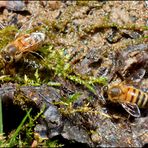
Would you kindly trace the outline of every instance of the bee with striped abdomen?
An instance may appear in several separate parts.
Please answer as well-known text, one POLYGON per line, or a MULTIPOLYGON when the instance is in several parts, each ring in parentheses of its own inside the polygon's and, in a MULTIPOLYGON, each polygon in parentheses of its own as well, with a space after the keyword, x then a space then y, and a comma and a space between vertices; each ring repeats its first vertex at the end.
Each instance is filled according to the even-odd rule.
POLYGON ((45 39, 45 34, 40 32, 33 32, 35 33, 21 35, 12 42, 7 45, 3 50, 2 48, 1 54, 2 60, 7 64, 14 62, 16 62, 20 60, 23 56, 24 55, 26 54, 24 53, 28 53, 32 52, 37 51, 37 50, 42 44, 45 39))
POLYGON ((110 86, 104 87, 104 95, 105 99, 106 97, 112 102, 116 103, 120 103, 125 110, 130 114, 135 117, 140 117, 141 115, 139 108, 148 108, 148 94, 139 89, 135 88, 136 87, 126 85, 122 83, 118 83, 120 84, 114 84, 110 86))
POLYGON ((135 117, 140 117, 141 115, 139 108, 148 108, 148 93, 141 90, 136 87, 133 87, 137 85, 144 76, 146 72, 144 69, 140 68, 137 71, 130 75, 132 76, 122 82, 118 83, 114 83, 107 86, 104 86, 102 91, 103 95, 102 95, 105 100, 107 99, 114 103, 118 103, 121 104, 124 109, 131 115, 135 117), (133 86, 131 85, 127 85, 134 81, 133 86))

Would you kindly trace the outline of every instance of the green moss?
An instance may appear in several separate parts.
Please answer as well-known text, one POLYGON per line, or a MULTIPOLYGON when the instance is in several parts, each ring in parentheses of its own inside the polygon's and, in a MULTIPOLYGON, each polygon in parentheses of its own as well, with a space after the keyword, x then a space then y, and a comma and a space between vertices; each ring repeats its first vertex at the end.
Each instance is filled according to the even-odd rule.
POLYGON ((14 96, 13 103, 21 107, 22 110, 27 110, 29 106, 33 103, 34 103, 30 98, 26 97, 26 94, 25 96, 24 92, 21 91, 19 87, 21 86, 17 86, 17 90, 14 96))
POLYGON ((16 34, 18 30, 13 26, 9 26, 1 30, 0 31, 0 50, 4 47, 10 42, 14 39, 15 35, 16 34))
POLYGON ((50 147, 50 148, 54 147, 52 148, 59 147, 57 148, 61 147, 64 147, 64 144, 60 144, 58 140, 49 140, 46 142, 46 146, 50 147))
POLYGON ((87 1, 81 0, 77 0, 76 3, 76 5, 81 7, 84 6, 82 7, 87 6, 91 8, 99 8, 99 10, 102 6, 102 3, 97 1, 87 1))
POLYGON ((106 78, 102 77, 98 78, 91 77, 79 75, 80 74, 75 74, 75 72, 73 68, 72 70, 71 64, 68 62, 70 57, 69 55, 65 55, 65 50, 63 49, 54 49, 54 48, 50 46, 50 48, 45 50, 47 50, 48 50, 48 54, 47 53, 47 51, 44 50, 44 51, 47 55, 46 57, 45 58, 45 65, 51 70, 55 72, 53 72, 55 76, 64 77, 62 78, 67 79, 76 83, 83 85, 87 88, 94 93, 95 93, 95 91, 93 87, 94 84, 101 84, 105 85, 107 82, 106 78))
POLYGON ((81 6, 88 6, 89 2, 90 1, 84 1, 78 0, 77 2, 76 0, 76 5, 81 6))
POLYGON ((102 18, 102 22, 101 24, 99 23, 100 24, 95 23, 97 24, 92 24, 82 29, 82 31, 86 32, 87 33, 92 33, 99 30, 108 29, 115 27, 120 30, 120 29, 124 29, 136 31, 143 31, 148 30, 148 27, 146 26, 136 26, 135 24, 131 25, 129 25, 121 26, 115 23, 109 23, 109 20, 107 15, 106 17, 102 18))
POLYGON ((104 77, 95 78, 93 77, 88 77, 84 76, 86 77, 79 75, 80 76, 76 75, 69 75, 66 77, 70 80, 74 81, 76 83, 83 85, 91 91, 91 92, 96 93, 96 92, 94 88, 94 86, 96 83, 104 85, 107 84, 107 79, 104 77))
POLYGON ((73 103, 77 100, 78 100, 81 95, 80 93, 75 93, 73 94, 68 96, 68 98, 63 97, 65 98, 61 98, 61 99, 63 102, 68 104, 73 103))
POLYGON ((24 84, 27 85, 36 86, 40 86, 42 84, 40 78, 38 71, 38 68, 34 74, 34 78, 32 78, 32 79, 27 77, 27 75, 24 75, 24 84))

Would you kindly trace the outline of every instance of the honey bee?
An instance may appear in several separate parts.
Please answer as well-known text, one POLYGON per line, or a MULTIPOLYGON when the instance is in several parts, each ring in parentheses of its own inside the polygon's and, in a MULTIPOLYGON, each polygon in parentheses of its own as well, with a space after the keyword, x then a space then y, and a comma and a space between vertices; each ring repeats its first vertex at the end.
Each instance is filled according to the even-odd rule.
POLYGON ((32 52, 32 53, 38 49, 42 44, 45 39, 45 34, 40 32, 33 32, 35 33, 21 35, 12 42, 7 45, 3 50, 2 48, 1 54, 3 61, 8 64, 11 63, 19 61, 25 53, 29 53, 32 52))
MULTIPOLYGON (((124 80, 123 82, 117 83, 112 84, 108 86, 104 86, 103 89, 103 98, 106 99, 106 98, 112 102, 121 104, 124 109, 131 115, 135 117, 140 117, 141 115, 139 107, 140 108, 148 108, 148 96, 147 92, 145 92, 133 86, 129 85, 126 84, 124 80)), ((144 70, 142 74, 142 71, 141 69, 138 71, 140 75, 139 74, 138 81, 140 76, 141 79, 144 74, 144 70)), ((138 76, 137 73, 136 76, 138 76)))

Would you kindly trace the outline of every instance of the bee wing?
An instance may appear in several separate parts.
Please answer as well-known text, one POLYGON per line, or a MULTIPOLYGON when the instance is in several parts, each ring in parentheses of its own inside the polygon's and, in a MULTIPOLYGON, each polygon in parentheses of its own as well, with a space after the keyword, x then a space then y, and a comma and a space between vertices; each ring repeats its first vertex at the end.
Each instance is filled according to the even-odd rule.
POLYGON ((135 117, 140 117, 141 115, 139 108, 136 104, 126 103, 121 103, 122 107, 131 115, 135 117))
POLYGON ((144 76, 146 72, 146 70, 142 68, 138 69, 140 70, 134 72, 133 76, 132 81, 139 82, 144 76))
POLYGON ((146 72, 146 70, 142 68, 141 68, 137 70, 131 74, 130 75, 130 76, 126 79, 133 82, 134 83, 139 83, 141 81, 144 76, 146 72))

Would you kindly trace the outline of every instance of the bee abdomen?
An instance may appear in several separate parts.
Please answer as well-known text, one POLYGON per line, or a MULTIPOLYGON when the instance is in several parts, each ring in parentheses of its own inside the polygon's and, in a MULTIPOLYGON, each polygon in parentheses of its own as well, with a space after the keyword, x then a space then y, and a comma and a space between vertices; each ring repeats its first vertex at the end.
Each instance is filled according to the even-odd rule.
POLYGON ((44 41, 45 37, 45 34, 38 32, 34 33, 31 34, 31 35, 37 43, 38 42, 44 41))
POLYGON ((133 88, 134 87, 129 87, 128 90, 128 92, 126 96, 126 101, 133 103, 137 103, 136 102, 138 98, 137 95, 138 97, 138 90, 133 88))
POLYGON ((140 108, 144 108, 148 107, 148 95, 145 93, 139 90, 138 89, 138 94, 136 102, 135 102, 140 108))

